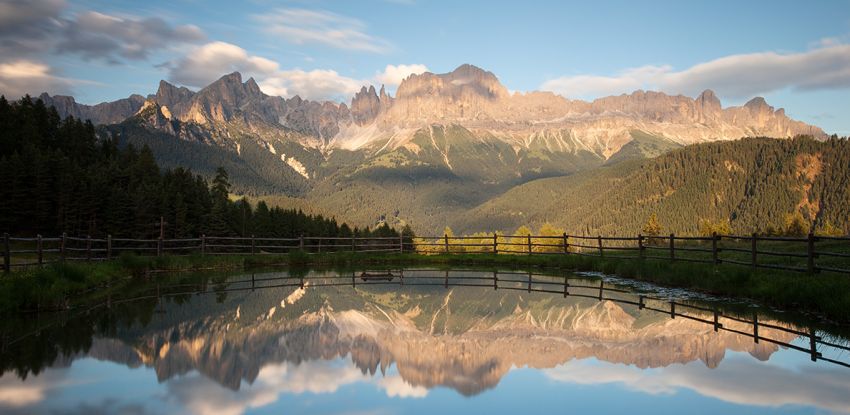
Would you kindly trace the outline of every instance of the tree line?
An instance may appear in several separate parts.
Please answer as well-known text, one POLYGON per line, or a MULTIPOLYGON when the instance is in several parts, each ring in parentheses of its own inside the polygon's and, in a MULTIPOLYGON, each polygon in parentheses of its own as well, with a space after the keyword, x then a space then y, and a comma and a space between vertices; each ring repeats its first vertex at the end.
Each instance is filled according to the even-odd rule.
POLYGON ((0 95, 0 231, 19 236, 53 235, 57 234, 148 238, 162 236, 169 238, 193 237, 203 234, 220 236, 296 237, 301 236, 399 236, 400 232, 384 224, 374 229, 350 227, 334 218, 305 214, 300 210, 269 207, 263 200, 253 205, 245 199, 232 199, 228 173, 220 167, 211 181, 184 168, 160 169, 150 148, 121 145, 121 138, 99 139, 91 122, 72 118, 61 119, 56 110, 28 96, 12 103, 0 95))

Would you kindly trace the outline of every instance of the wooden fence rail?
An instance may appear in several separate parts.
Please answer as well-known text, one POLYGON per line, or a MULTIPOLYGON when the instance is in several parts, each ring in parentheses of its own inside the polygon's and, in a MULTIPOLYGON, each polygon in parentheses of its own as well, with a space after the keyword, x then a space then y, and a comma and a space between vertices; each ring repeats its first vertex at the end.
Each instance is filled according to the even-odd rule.
POLYGON ((197 238, 152 239, 72 237, 64 234, 59 237, 13 237, 4 233, 2 242, 3 270, 8 272, 15 267, 41 266, 52 262, 109 260, 124 253, 144 255, 178 255, 277 254, 299 251, 310 253, 363 252, 446 254, 479 253, 525 255, 572 255, 639 260, 650 259, 715 264, 729 264, 759 268, 785 270, 812 274, 827 272, 850 275, 850 237, 818 236, 810 234, 806 237, 779 237, 752 235, 681 236, 669 235, 606 236, 569 235, 565 233, 561 235, 434 236, 410 238, 406 237, 345 237, 301 236, 297 238, 201 236, 197 238))

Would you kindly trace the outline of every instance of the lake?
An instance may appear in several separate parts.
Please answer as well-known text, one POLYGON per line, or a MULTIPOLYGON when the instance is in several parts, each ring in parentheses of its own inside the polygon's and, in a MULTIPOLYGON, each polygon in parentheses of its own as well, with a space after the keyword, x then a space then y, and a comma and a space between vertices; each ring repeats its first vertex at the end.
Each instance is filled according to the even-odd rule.
POLYGON ((571 412, 576 413, 790 413, 850 413, 850 343, 843 332, 794 313, 782 313, 742 301, 734 301, 592 274, 528 273, 519 271, 416 269, 270 271, 199 275, 161 275, 67 312, 37 315, 4 322, 0 383, 0 414, 190 413, 195 414, 310 413, 320 414, 483 413, 571 412))

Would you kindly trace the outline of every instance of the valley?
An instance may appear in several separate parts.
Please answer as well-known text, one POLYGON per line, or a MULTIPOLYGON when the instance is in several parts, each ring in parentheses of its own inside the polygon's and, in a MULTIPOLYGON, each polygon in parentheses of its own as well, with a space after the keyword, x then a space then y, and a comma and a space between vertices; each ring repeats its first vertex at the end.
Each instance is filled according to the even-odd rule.
POLYGON ((468 64, 444 74, 425 73, 406 77, 392 97, 384 88, 364 87, 347 103, 321 102, 265 95, 252 77, 244 81, 238 72, 228 74, 197 92, 162 81, 156 93, 90 106, 79 104, 71 97, 43 95, 39 98, 63 115, 92 119, 101 139, 114 139, 122 146, 149 147, 163 168, 186 167, 210 178, 220 165, 230 173, 235 194, 270 200, 280 206, 333 216, 358 226, 409 225, 419 234, 440 233, 446 225, 465 233, 499 230, 509 232, 521 225, 540 226, 546 222, 578 232, 634 232, 652 212, 673 231, 694 232, 700 219, 727 220, 747 231, 768 225, 754 218, 773 217, 778 225, 784 215, 800 210, 812 226, 827 222, 845 228, 849 221, 839 210, 847 205, 846 190, 829 195, 833 203, 799 189, 827 189, 847 179, 843 162, 844 140, 830 141, 820 128, 795 121, 757 97, 741 107, 723 107, 713 92, 707 89, 695 99, 650 91, 600 98, 590 102, 568 99, 546 92, 509 92, 492 73, 468 64), (826 175, 816 175, 808 181, 789 173, 795 158, 827 151, 826 175), (747 183, 731 176, 741 173, 759 181, 776 181, 783 198, 766 209, 758 195, 746 194, 747 183), (751 169, 764 150, 783 165, 771 173, 751 169), (782 140, 798 136, 812 137, 791 145, 782 140), (722 172, 722 162, 744 168, 722 172), (759 141, 739 141, 746 137, 773 137, 759 141), (696 164, 710 168, 687 174, 696 164), (718 152, 735 160, 715 160, 718 152), (796 205, 816 206, 803 212, 796 205))

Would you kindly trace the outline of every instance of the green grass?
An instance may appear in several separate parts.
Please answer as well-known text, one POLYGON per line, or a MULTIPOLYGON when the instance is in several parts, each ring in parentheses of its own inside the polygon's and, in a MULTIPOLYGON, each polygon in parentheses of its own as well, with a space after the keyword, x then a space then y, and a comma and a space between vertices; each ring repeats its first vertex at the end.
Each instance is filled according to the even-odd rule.
POLYGON ((589 256, 460 254, 442 255, 352 253, 348 252, 319 254, 294 252, 287 255, 221 255, 217 256, 157 257, 123 256, 113 261, 96 263, 70 263, 14 272, 0 280, 0 314, 65 308, 75 299, 101 289, 120 290, 122 286, 157 272, 242 269, 273 266, 330 267, 363 266, 482 266, 521 269, 546 268, 598 272, 726 296, 752 299, 779 308, 808 312, 841 324, 850 324, 850 277, 827 274, 810 275, 788 271, 766 270, 727 264, 714 265, 647 259, 643 260, 603 258, 589 256))

